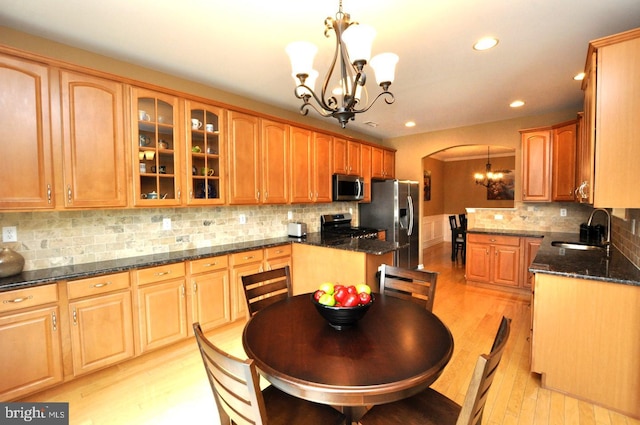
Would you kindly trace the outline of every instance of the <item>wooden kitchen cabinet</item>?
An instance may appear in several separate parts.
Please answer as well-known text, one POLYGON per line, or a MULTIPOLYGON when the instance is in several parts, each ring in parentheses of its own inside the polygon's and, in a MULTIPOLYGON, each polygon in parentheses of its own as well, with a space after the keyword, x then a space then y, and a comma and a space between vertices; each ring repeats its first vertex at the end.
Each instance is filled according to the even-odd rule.
POLYGON ((141 269, 132 272, 138 287, 136 292, 137 300, 139 343, 141 353, 180 341, 188 336, 185 267, 185 263, 177 263, 167 265, 141 269))
MULTIPOLYGON (((593 197, 594 207, 611 208, 640 208, 640 199, 634 186, 640 179, 640 169, 637 165, 637 160, 640 156, 640 119, 640 104, 637 99, 640 88, 640 28, 590 42, 587 58, 588 74, 592 73, 595 64, 595 99, 587 99, 595 102, 595 118, 588 123, 596 128, 587 132, 595 137, 595 161, 593 197), (595 63, 591 63, 590 58, 595 54, 595 63)), ((592 90, 593 80, 586 85, 587 90, 592 90)))
POLYGON ((539 129, 535 130, 527 130, 521 131, 522 151, 522 197, 523 201, 551 201, 551 153, 552 149, 551 140, 551 131, 548 129, 539 129))
POLYGON ((521 283, 522 271, 520 267, 521 261, 521 238, 509 236, 476 234, 468 233, 467 238, 466 267, 466 278, 468 282, 487 285, 494 285, 515 288, 522 287, 521 283))
POLYGON ((56 283, 42 286, 5 292, 0 293, 0 361, 3 371, 0 383, 0 400, 9 401, 59 383, 63 378, 63 371, 60 318, 56 283))
POLYGON ((289 139, 288 126, 285 124, 234 111, 228 111, 228 138, 229 204, 280 204, 288 202, 289 139))
POLYGON ((333 137, 333 158, 334 162, 333 173, 361 176, 360 157, 361 144, 359 142, 342 139, 343 138, 333 137))
POLYGON ((0 59, 0 90, 3 99, 0 103, 0 140, 0 157, 3 165, 0 169, 0 210, 26 210, 51 209, 55 208, 54 190, 50 102, 49 79, 50 70, 46 65, 1 54, 0 59))
POLYGON ((548 127, 533 129, 521 130, 522 152, 522 171, 523 201, 549 202, 554 201, 566 201, 571 202, 575 200, 576 184, 577 121, 573 120, 548 127))
POLYGON ((534 274, 528 270, 535 258, 540 247, 542 242, 542 238, 523 238, 523 260, 522 277, 523 287, 530 289, 533 289, 533 284, 534 274))
POLYGON ((248 275, 283 267, 287 265, 292 269, 292 257, 291 244, 285 244, 267 248, 242 252, 234 254, 230 254, 229 259, 231 270, 231 321, 247 318, 248 316, 246 301, 242 281, 242 277, 248 275))
POLYGON ((260 119, 261 139, 261 160, 259 164, 261 172, 261 192, 259 195, 259 201, 263 204, 286 204, 289 200, 289 163, 290 159, 289 152, 290 148, 289 137, 289 126, 283 123, 278 122, 265 119, 260 119))
POLYGON ((242 280, 242 276, 258 273, 264 271, 264 252, 261 248, 257 250, 247 251, 230 255, 231 273, 231 320, 233 321, 246 318, 248 315, 242 280))
POLYGON ((203 259, 189 261, 188 266, 190 273, 191 288, 189 292, 190 301, 188 305, 191 310, 190 323, 199 322, 203 330, 209 330, 231 322, 230 286, 229 277, 229 263, 227 255, 203 259))
POLYGON ((363 199, 359 202, 366 203, 371 202, 371 192, 372 170, 372 146, 362 144, 361 149, 361 168, 364 188, 363 191, 363 199))
POLYGON ((640 417, 640 405, 637 400, 640 389, 640 339, 638 332, 638 313, 640 309, 640 287, 632 285, 538 273, 535 277, 533 328, 531 343, 531 371, 541 374, 541 384, 543 388, 552 389, 579 399, 585 400, 636 418, 640 417))
POLYGON ((78 376, 116 363, 133 357, 135 353, 133 331, 133 318, 129 272, 100 276, 67 282, 67 290, 69 301, 69 308, 71 343, 74 376, 78 376))
POLYGON ((192 205, 219 205, 224 203, 226 190, 224 180, 226 174, 225 157, 226 148, 225 143, 225 117, 223 109, 191 100, 187 100, 185 104, 186 117, 185 124, 187 140, 185 147, 187 192, 188 193, 187 204, 192 205))
POLYGON ((134 188, 133 187, 134 206, 179 206, 182 202, 182 186, 185 179, 181 159, 181 154, 183 143, 183 132, 180 125, 180 116, 179 101, 177 97, 163 93, 136 87, 131 87, 131 122, 134 123, 132 130, 132 140, 134 188))
POLYGON ((60 73, 60 86, 63 145, 63 178, 61 192, 65 208, 87 208, 126 207, 128 203, 128 191, 126 175, 126 161, 124 135, 124 91, 123 84, 118 82, 74 72, 63 70, 60 73))
POLYGON ((577 120, 572 121, 554 126, 552 130, 552 175, 551 179, 552 187, 552 201, 558 201, 571 202, 575 201, 576 185, 577 134, 577 120))
POLYGON ((291 187, 290 194, 292 203, 326 203, 331 202, 331 159, 332 137, 327 135, 296 127, 290 125, 291 157, 290 165, 291 169, 291 187))
POLYGON ((375 146, 372 149, 372 158, 371 162, 372 170, 372 177, 379 179, 393 179, 395 176, 395 152, 375 146))

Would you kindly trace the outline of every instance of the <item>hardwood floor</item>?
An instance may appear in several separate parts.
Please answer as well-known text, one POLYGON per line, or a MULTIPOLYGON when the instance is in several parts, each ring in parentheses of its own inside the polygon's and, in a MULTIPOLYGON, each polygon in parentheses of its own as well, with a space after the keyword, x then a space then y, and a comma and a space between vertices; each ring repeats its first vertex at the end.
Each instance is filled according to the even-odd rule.
MULTIPOLYGON (((425 268, 439 272, 434 311, 452 331, 455 343, 454 355, 441 376, 433 387, 461 404, 476 360, 479 354, 488 352, 503 314, 512 319, 511 335, 488 398, 483 423, 491 425, 502 424, 640 425, 639 421, 592 404, 541 388, 539 377, 529 373, 529 340, 530 307, 529 298, 465 285, 464 268, 460 262, 450 262, 450 244, 441 244, 426 250, 424 257, 425 268)), ((23 401, 70 402, 70 424, 78 425, 101 424, 219 424, 213 398, 194 339, 192 338, 168 349, 163 349, 29 397, 23 401)), ((240 340, 243 323, 235 323, 207 335, 222 348, 238 356, 244 356, 240 340)))

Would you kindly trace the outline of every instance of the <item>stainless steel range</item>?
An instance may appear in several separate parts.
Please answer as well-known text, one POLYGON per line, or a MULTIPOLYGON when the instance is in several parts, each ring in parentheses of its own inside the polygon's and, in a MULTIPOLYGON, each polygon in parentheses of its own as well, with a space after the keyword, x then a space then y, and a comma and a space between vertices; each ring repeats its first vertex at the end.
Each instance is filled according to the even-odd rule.
POLYGON ((336 214, 327 214, 321 216, 321 234, 324 239, 338 239, 353 238, 374 239, 378 238, 378 229, 361 227, 353 227, 351 223, 352 221, 352 215, 349 213, 340 213, 336 214))

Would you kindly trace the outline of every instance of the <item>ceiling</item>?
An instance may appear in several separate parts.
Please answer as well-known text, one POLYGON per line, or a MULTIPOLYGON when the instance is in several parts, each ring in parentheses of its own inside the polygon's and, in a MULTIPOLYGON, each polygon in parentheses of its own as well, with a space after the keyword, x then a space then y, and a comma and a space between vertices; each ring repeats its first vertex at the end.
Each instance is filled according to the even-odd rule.
MULTIPOLYGON (((380 101, 369 111, 348 124, 348 128, 382 139, 576 108, 583 102, 580 84, 571 78, 584 68, 588 41, 637 27, 640 23, 640 0, 344 0, 343 9, 356 21, 372 25, 378 34, 373 46, 373 54, 390 51, 399 55, 396 78, 390 89, 397 99, 392 106, 380 101), (471 44, 488 34, 501 40, 496 48, 483 52, 474 51, 471 44), (507 105, 515 99, 525 100, 525 107, 513 109, 507 105), (410 129, 403 125, 413 119, 417 125, 410 129), (367 121, 378 123, 376 128, 366 125, 367 121)), ((292 111, 299 110, 300 101, 293 96, 294 86, 289 61, 284 49, 290 41, 306 40, 314 43, 320 48, 314 65, 324 77, 333 54, 335 39, 323 37, 324 18, 337 13, 338 0, 132 0, 89 1, 85 0, 0 0, 0 25, 15 29, 179 76, 292 111)), ((376 95, 375 79, 370 75, 368 86, 371 96, 376 95)), ((337 120, 327 118, 331 130, 340 131, 337 120)))

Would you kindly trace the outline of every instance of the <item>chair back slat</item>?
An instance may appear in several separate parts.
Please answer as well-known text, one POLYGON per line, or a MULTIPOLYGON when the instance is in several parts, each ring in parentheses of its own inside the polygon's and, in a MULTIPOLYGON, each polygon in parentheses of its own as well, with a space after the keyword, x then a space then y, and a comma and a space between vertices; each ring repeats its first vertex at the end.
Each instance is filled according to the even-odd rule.
POLYGON ((262 394, 259 384, 259 378, 252 359, 244 360, 235 357, 221 350, 212 344, 204 335, 198 323, 194 323, 193 329, 219 412, 221 424, 228 424, 230 419, 236 424, 240 425, 263 424, 266 417, 266 411, 262 394))
POLYGON ((241 277, 244 289, 246 301, 250 317, 254 315, 263 308, 276 302, 291 296, 292 291, 289 265, 281 268, 266 271, 241 277))
POLYGON ((428 310, 432 312, 435 295, 436 285, 438 273, 425 270, 412 270, 394 267, 384 264, 380 268, 380 292, 386 295, 398 297, 416 302, 424 306, 428 310))
POLYGON ((493 380, 509 336, 511 319, 503 317, 497 333, 490 353, 479 356, 465 398, 460 414, 455 425, 476 425, 481 423, 483 410, 485 405, 488 392, 493 380))

